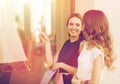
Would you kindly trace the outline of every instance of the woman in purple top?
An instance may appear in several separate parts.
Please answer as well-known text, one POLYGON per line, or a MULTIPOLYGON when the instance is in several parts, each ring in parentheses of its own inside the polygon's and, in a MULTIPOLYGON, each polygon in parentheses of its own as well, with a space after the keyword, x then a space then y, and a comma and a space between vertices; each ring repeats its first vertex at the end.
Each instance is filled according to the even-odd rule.
POLYGON ((71 84, 71 80, 73 76, 74 72, 75 73, 77 66, 77 60, 79 53, 80 43, 83 39, 82 32, 81 33, 82 29, 82 24, 81 19, 82 21, 82 17, 79 13, 75 13, 71 15, 70 15, 68 19, 67 20, 67 25, 66 23, 68 34, 69 34, 69 38, 62 46, 57 52, 54 57, 53 55, 52 57, 52 54, 50 46, 50 41, 46 35, 41 31, 41 35, 40 36, 41 40, 45 42, 45 48, 47 52, 46 53, 46 60, 48 64, 49 67, 53 70, 59 70, 60 73, 63 73, 63 78, 64 84, 71 84), (69 74, 66 74, 67 73, 69 74))

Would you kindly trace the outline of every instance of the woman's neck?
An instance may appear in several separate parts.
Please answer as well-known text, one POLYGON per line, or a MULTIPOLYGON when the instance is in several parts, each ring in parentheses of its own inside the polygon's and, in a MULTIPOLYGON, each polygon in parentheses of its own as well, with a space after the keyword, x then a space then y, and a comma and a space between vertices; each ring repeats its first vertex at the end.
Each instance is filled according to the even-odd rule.
POLYGON ((70 42, 74 42, 78 40, 80 38, 76 37, 70 37, 70 42))

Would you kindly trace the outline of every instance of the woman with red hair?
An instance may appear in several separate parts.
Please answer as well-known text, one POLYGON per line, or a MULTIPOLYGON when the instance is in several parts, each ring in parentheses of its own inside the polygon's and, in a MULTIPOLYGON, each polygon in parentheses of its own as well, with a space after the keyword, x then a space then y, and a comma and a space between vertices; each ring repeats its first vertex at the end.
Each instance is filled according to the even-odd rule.
POLYGON ((80 47, 80 54, 78 58, 78 67, 76 73, 75 73, 73 78, 72 81, 73 84, 99 84, 103 70, 105 66, 110 70, 114 68, 113 65, 114 59, 112 47, 112 42, 110 34, 109 29, 108 21, 105 15, 102 11, 98 10, 89 10, 84 14, 82 23, 83 25, 83 36, 85 37, 85 41, 81 42, 80 47))

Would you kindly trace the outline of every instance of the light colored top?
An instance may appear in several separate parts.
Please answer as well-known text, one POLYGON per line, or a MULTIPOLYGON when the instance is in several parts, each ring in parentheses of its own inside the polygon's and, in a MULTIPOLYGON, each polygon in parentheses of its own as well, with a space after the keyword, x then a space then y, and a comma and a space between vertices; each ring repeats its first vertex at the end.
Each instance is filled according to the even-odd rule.
POLYGON ((85 43, 83 48, 78 58, 78 68, 76 74, 77 78, 81 80, 90 80, 92 76, 92 73, 93 63, 96 57, 100 55, 101 54, 103 61, 103 65, 104 63, 104 58, 102 50, 97 48, 98 47, 95 47, 91 49, 88 50, 87 47, 87 43, 85 43))

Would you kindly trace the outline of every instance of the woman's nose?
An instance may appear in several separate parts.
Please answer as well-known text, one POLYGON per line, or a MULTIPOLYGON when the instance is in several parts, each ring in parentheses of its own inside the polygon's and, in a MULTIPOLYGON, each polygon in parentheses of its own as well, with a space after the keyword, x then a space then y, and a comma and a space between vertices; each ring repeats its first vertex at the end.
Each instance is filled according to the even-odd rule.
POLYGON ((73 29, 76 29, 77 28, 76 25, 73 25, 73 29))

